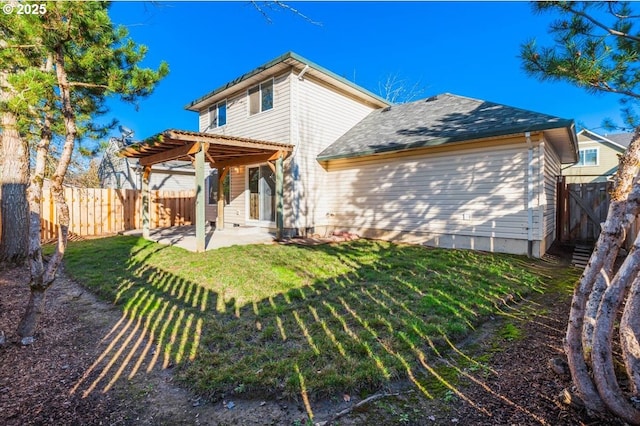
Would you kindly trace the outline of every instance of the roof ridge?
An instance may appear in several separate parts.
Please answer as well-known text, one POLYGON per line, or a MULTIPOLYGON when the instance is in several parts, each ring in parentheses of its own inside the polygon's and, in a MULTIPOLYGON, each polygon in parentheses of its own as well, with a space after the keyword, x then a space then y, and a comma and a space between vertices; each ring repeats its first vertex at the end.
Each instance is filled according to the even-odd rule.
POLYGON ((185 109, 194 111, 193 107, 203 102, 221 92, 239 84, 258 74, 290 59, 291 59, 316 70, 325 75, 362 93, 362 96, 372 98, 381 103, 392 104, 379 95, 348 79, 339 75, 320 65, 292 51, 288 51, 269 61, 258 66, 234 79, 227 82, 192 101, 184 107, 185 109))

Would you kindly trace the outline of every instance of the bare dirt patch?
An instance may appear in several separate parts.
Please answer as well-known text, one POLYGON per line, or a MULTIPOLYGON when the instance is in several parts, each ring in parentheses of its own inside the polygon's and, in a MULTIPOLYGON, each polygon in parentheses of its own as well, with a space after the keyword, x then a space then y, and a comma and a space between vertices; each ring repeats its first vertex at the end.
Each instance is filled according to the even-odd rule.
MULTIPOLYGON (((48 294, 46 309, 33 345, 22 347, 13 333, 28 297, 28 272, 25 268, 0 271, 0 327, 7 335, 7 343, 0 347, 0 424, 11 425, 39 424, 224 425, 282 425, 305 424, 309 413, 303 400, 226 399, 215 403, 207 402, 173 382, 172 365, 151 362, 155 349, 153 343, 138 338, 134 331, 145 324, 128 323, 120 310, 101 301, 62 273, 48 294), (137 353, 147 350, 144 362, 136 363, 137 353), (121 347, 109 347, 117 336, 121 347)), ((581 412, 568 409, 557 401, 557 396, 570 385, 568 377, 556 374, 548 366, 548 359, 561 356, 561 343, 569 306, 569 296, 550 293, 504 307, 504 314, 489 321, 455 351, 437 361, 438 371, 449 371, 453 389, 448 389, 434 399, 429 399, 409 381, 396 383, 380 391, 380 395, 358 406, 365 397, 338 395, 326 401, 310 401, 315 423, 325 422, 343 425, 378 424, 421 425, 510 425, 547 424, 552 425, 619 424, 612 420, 590 419, 581 412), (517 335, 503 332, 508 321, 519 331, 517 335), (466 357, 482 361, 467 362, 466 357)))

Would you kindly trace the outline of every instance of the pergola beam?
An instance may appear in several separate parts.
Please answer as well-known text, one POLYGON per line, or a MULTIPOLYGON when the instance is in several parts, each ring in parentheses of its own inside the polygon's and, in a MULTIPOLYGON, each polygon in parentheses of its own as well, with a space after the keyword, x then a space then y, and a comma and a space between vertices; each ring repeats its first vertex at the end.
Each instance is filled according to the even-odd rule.
POLYGON ((214 167, 218 168, 218 169, 236 166, 259 163, 270 161, 276 159, 283 154, 279 151, 275 152, 272 152, 254 155, 246 155, 242 157, 239 157, 236 159, 225 161, 218 161, 214 163, 214 167))
POLYGON ((140 158, 139 164, 143 166, 148 166, 159 163, 173 160, 178 159, 185 156, 196 153, 200 147, 200 143, 192 143, 174 148, 161 152, 144 157, 140 158))
POLYGON ((286 144, 278 144, 242 138, 230 137, 223 137, 219 135, 209 134, 197 134, 185 132, 178 132, 171 130, 168 131, 164 132, 165 138, 182 141, 208 143, 215 145, 228 146, 236 148, 241 148, 258 149, 270 151, 279 150, 292 150, 286 144))

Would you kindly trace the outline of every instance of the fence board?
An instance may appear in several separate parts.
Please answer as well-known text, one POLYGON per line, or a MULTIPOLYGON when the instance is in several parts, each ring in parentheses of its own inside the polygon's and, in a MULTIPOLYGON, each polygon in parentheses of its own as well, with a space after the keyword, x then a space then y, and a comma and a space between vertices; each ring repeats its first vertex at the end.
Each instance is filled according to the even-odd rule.
MULTIPOLYGON (((69 231, 77 236, 104 236, 141 227, 141 217, 140 213, 141 197, 140 191, 132 190, 82 188, 64 187, 64 194, 69 209, 70 221, 69 231)), ((151 198, 150 210, 152 226, 159 227, 192 224, 191 214, 195 200, 194 191, 157 191, 151 191, 151 198)), ((57 215, 53 198, 49 188, 43 189, 41 223, 41 239, 45 241, 57 238, 58 230, 57 215)))
MULTIPOLYGON (((610 202, 609 190, 611 183, 607 182, 580 184, 567 184, 563 179, 558 182, 558 240, 565 242, 593 243, 598 239, 601 229, 601 225, 606 219, 610 202)), ((640 218, 636 217, 627 234, 625 246, 630 248, 640 228, 640 218)))

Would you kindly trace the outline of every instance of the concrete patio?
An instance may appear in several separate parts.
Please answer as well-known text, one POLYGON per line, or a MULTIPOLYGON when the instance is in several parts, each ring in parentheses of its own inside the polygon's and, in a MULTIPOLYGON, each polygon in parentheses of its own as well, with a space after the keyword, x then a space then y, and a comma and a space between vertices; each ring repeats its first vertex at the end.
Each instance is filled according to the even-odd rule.
MULTIPOLYGON (((275 237, 275 233, 268 232, 266 229, 254 227, 236 227, 219 230, 207 227, 205 238, 205 250, 212 250, 224 247, 229 247, 235 245, 262 244, 272 243, 275 237)), ((196 252, 196 243, 195 226, 176 226, 165 228, 156 228, 150 230, 150 239, 161 244, 170 245, 174 245, 193 252, 196 252)), ((124 235, 129 235, 142 236, 142 230, 138 229, 125 232, 124 235)))

